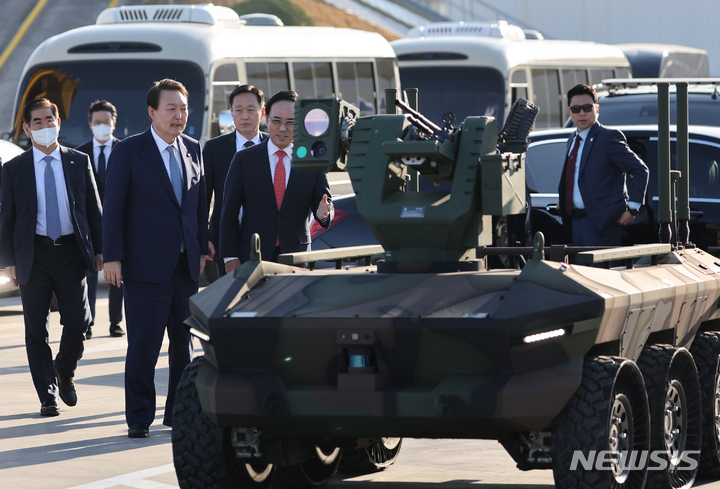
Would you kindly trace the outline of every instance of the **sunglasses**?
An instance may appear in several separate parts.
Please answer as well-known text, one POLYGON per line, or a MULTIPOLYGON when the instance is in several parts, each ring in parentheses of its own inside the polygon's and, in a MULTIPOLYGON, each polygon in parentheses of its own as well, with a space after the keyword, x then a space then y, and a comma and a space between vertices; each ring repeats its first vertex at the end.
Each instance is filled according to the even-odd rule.
POLYGON ((592 111, 598 104, 586 104, 581 106, 577 105, 576 105, 569 107, 570 112, 577 114, 581 112, 581 110, 586 113, 588 113, 592 111))

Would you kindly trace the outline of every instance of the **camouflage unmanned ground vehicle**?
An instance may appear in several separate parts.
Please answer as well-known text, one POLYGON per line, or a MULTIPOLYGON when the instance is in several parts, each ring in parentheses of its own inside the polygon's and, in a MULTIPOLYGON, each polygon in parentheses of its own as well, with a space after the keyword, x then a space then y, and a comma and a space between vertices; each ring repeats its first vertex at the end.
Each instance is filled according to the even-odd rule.
POLYGON ((356 108, 332 98, 297 101, 293 169, 319 171, 348 170, 360 212, 377 237, 382 248, 333 250, 283 256, 280 261, 296 263, 382 252, 378 266, 323 271, 263 261, 258 251, 234 273, 225 276, 192 298, 188 328, 201 340, 205 354, 191 363, 180 382, 173 418, 173 454, 180 486, 244 488, 318 486, 328 481, 338 468, 369 473, 394 462, 404 437, 496 439, 502 444, 522 469, 552 469, 558 488, 689 488, 699 473, 714 477, 720 474, 720 411, 718 305, 720 298, 720 260, 699 249, 668 244, 581 252, 568 261, 564 253, 546 249, 539 234, 531 257, 522 270, 487 270, 483 249, 492 241, 492 217, 525 212, 524 153, 529 129, 538 111, 530 104, 517 103, 500 135, 492 117, 468 117, 457 127, 438 128, 407 106, 401 112, 357 118, 356 108), (417 173, 438 182, 452 181, 451 192, 417 192, 417 173))

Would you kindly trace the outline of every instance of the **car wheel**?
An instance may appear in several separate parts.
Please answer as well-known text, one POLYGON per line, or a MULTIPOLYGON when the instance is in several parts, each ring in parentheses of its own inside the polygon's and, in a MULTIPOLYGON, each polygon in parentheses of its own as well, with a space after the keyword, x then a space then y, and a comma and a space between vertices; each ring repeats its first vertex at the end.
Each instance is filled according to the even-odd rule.
POLYGON ((696 364, 700 382, 702 414, 703 420, 699 475, 704 478, 715 478, 720 477, 720 333, 712 332, 702 332, 697 334, 690 348, 696 364))
POLYGON ((324 485, 334 476, 338 468, 342 454, 340 448, 326 448, 316 445, 313 451, 304 462, 295 465, 284 467, 277 467, 273 478, 273 487, 280 489, 316 487, 324 485))
POLYGON ((382 438, 378 441, 373 443, 367 447, 355 450, 344 450, 341 462, 338 470, 349 473, 364 474, 375 472, 383 469, 393 464, 397 458, 402 445, 402 438, 394 437, 382 438))
POLYGON ((641 489, 644 485, 648 468, 647 463, 632 464, 626 462, 640 459, 649 448, 650 432, 648 401, 642 376, 636 364, 630 360, 615 357, 601 356, 585 359, 582 381, 580 386, 553 423, 551 445, 553 473, 557 489, 594 488, 641 489))
POLYGON ((224 431, 213 423, 202 410, 195 383, 199 368, 204 358, 202 356, 193 360, 186 368, 178 384, 173 412, 172 446, 174 463, 179 485, 183 489, 193 489, 199 487, 212 487, 238 489, 257 489, 269 486, 274 468, 272 464, 235 462, 234 452, 229 445, 229 438, 224 435, 224 431), (203 485, 199 486, 199 480, 203 485))
MULTIPOLYGON (((650 409, 651 442, 650 453, 665 453, 662 462, 666 465, 664 470, 648 470, 648 487, 675 489, 691 486, 697 475, 699 454, 702 436, 702 422, 699 381, 696 367, 691 355, 686 349, 673 347, 668 345, 652 345, 644 349, 638 361, 638 365, 644 377, 650 409)), ((653 468, 658 463, 651 461, 653 468)))

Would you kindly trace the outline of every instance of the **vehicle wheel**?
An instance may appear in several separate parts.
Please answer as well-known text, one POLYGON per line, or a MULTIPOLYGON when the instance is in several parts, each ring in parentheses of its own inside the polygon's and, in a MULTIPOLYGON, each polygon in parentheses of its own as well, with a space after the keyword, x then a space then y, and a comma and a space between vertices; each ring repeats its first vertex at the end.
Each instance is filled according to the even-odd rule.
POLYGON ((287 467, 276 467, 275 473, 273 477, 273 488, 283 489, 286 488, 297 488, 316 487, 324 485, 334 476, 338 468, 341 458, 341 452, 340 448, 327 449, 316 446, 314 452, 302 463, 287 467))
POLYGON ((617 357, 600 356, 585 359, 581 384, 563 410, 553 422, 551 443, 552 463, 556 487, 564 489, 587 488, 639 489, 643 487, 647 472, 647 463, 632 465, 621 462, 637 460, 649 447, 650 432, 648 402, 642 375, 634 362, 617 357))
POLYGON ((179 485, 183 489, 213 488, 242 489, 257 489, 269 486, 273 470, 273 464, 256 464, 236 463, 229 442, 222 429, 218 427, 203 413, 195 384, 198 371, 204 356, 195 359, 186 367, 177 387, 175 404, 173 410, 173 421, 172 438, 173 458, 179 485))
POLYGON ((720 334, 715 332, 702 332, 697 334, 690 348, 696 364, 700 382, 701 392, 701 402, 703 418, 702 439, 699 474, 702 478, 720 478, 720 334))
MULTIPOLYGON (((648 487, 677 489, 692 486, 698 471, 698 453, 700 449, 702 436, 702 423, 700 386, 696 367, 691 355, 685 348, 677 348, 667 345, 652 345, 644 349, 638 361, 638 365, 644 377, 650 409, 651 453, 658 451, 666 453, 662 461, 668 464, 664 470, 648 470, 648 487)), ((651 466, 655 467, 659 463, 651 459, 651 466)))
POLYGON ((344 450, 338 470, 349 473, 364 474, 375 472, 383 469, 393 464, 398 456, 402 443, 402 438, 394 437, 383 438, 367 447, 355 450, 344 450))

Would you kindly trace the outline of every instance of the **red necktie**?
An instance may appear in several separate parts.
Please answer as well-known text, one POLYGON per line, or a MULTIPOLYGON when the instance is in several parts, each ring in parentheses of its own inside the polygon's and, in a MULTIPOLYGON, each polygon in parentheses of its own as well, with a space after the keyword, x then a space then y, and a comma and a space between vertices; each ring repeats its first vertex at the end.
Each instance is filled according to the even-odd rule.
POLYGON ((575 139, 575 143, 569 155, 567 165, 565 178, 566 182, 566 193, 565 200, 566 213, 569 215, 573 211, 574 207, 573 199, 576 162, 579 146, 582 139, 578 134, 575 139))
MULTIPOLYGON (((278 210, 280 209, 285 191, 285 176, 286 174, 283 160, 286 155, 284 151, 280 150, 275 153, 278 157, 278 162, 276 166, 274 177, 274 187, 277 206, 278 210)), ((279 234, 276 240, 276 247, 279 246, 279 234)))

